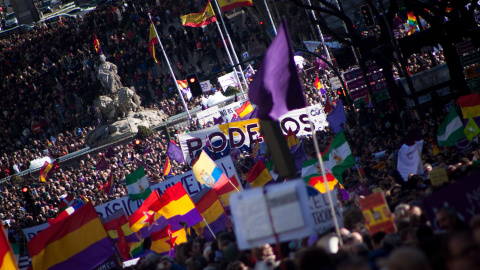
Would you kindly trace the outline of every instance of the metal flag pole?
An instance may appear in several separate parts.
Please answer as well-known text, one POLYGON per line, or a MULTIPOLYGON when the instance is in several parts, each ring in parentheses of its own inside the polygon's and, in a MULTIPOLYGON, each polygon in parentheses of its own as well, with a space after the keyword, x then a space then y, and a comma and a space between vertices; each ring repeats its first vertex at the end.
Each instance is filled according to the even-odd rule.
POLYGON ((184 107, 188 115, 190 121, 192 118, 184 99, 178 84, 174 73, 169 60, 167 56, 162 43, 160 39, 157 31, 155 25, 153 25, 153 22, 150 13, 148 13, 149 18, 151 23, 152 24, 155 31, 156 36, 160 46, 163 54, 168 66, 172 77, 178 92, 182 101, 184 107))
MULTIPOLYGON (((246 99, 243 87, 237 73, 237 70, 234 63, 229 50, 227 46, 225 41, 224 36, 219 25, 218 20, 215 21, 217 28, 220 34, 223 44, 231 65, 232 65, 235 78, 239 85, 239 87, 244 98, 245 99, 246 99)), ((226 91, 226 89, 223 90, 226 91)))
MULTIPOLYGON (((214 1, 219 12, 219 16, 221 20, 222 24, 224 30, 226 35, 229 42, 230 47, 232 51, 233 57, 234 55, 235 64, 238 65, 243 81, 244 81, 246 90, 250 89, 248 87, 247 81, 243 72, 241 65, 238 64, 240 63, 239 61, 234 47, 229 34, 227 30, 223 19, 222 12, 217 0, 213 0, 213 3, 214 1)), ((245 95, 244 94, 244 99, 246 99, 245 95)))
MULTIPOLYGON (((323 34, 318 24, 316 23, 315 25, 319 34, 320 40, 322 44, 322 45, 327 57, 327 59, 331 65, 332 63, 332 62, 330 54, 328 49, 325 43, 323 34)), ((313 9, 311 9, 311 14, 314 20, 317 21, 316 16, 313 9)), ((307 0, 308 5, 311 6, 311 1, 309 0, 307 0)))
POLYGON ((266 0, 264 0, 264 2, 266 9, 269 19, 270 22, 272 26, 274 33, 275 37, 277 34, 277 32, 276 27, 273 21, 269 7, 266 0))
POLYGON ((340 229, 336 215, 330 188, 328 184, 328 181, 325 172, 323 161, 316 136, 316 132, 313 125, 313 122, 309 113, 307 107, 305 107, 306 112, 308 116, 312 132, 314 146, 319 164, 320 166, 323 179, 326 189, 326 191, 328 199, 330 205, 330 209, 333 219, 335 227, 336 232, 339 239, 340 245, 343 246, 343 241, 341 236, 340 229))

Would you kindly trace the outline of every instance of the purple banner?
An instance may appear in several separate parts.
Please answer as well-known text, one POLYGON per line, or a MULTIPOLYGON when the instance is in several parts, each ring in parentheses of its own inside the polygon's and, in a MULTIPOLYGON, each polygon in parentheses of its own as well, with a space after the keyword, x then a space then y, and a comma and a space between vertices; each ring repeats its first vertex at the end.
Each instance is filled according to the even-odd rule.
POLYGON ((353 100, 363 97, 365 97, 367 93, 367 88, 365 87, 363 87, 357 90, 353 91, 352 92, 351 90, 350 95, 353 100))
POLYGON ((480 213, 480 181, 477 180, 480 178, 480 172, 478 171, 459 181, 441 188, 441 189, 435 191, 431 194, 423 199, 422 207, 434 228, 438 228, 436 217, 436 211, 442 207, 449 206, 455 209, 457 214, 457 218, 464 223, 468 224, 472 217, 480 213))
POLYGON ((346 191, 349 194, 350 198, 355 198, 356 195, 361 196, 366 196, 373 193, 364 185, 364 183, 359 181, 359 182, 346 191))
POLYGON ((365 85, 365 82, 363 78, 358 78, 358 79, 348 82, 347 81, 347 85, 348 89, 352 90, 363 86, 365 85))

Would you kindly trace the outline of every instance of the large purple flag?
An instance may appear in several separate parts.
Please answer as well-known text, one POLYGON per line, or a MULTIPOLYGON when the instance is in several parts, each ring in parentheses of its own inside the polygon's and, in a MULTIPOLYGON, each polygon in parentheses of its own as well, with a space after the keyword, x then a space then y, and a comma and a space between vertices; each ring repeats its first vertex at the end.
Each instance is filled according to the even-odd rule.
POLYGON ((105 170, 109 168, 109 166, 104 157, 101 157, 103 158, 99 161, 98 162, 95 167, 96 167, 96 170, 105 170))
POLYGON ((185 162, 183 154, 181 148, 172 141, 170 141, 169 146, 167 151, 167 155, 172 159, 179 163, 183 163, 185 162))
POLYGON ((341 100, 337 100, 337 105, 333 111, 325 118, 329 122, 330 126, 334 132, 335 133, 337 133, 341 130, 343 130, 342 126, 341 126, 346 120, 345 112, 344 111, 343 104, 341 100))
POLYGON ((264 120, 270 120, 277 121, 283 115, 289 111, 305 107, 306 105, 305 99, 294 61, 294 57, 289 37, 286 21, 284 20, 278 30, 277 35, 269 47, 260 67, 254 79, 251 84, 249 92, 249 98, 251 102, 258 106, 257 118, 264 120))

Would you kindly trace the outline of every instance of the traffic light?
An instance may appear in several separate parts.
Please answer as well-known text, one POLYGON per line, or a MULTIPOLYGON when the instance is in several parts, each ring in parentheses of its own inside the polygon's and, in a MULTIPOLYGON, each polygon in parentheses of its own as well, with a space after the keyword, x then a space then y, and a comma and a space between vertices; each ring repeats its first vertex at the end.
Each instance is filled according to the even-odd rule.
POLYGON ((135 152, 139 154, 143 154, 144 149, 140 140, 138 139, 137 138, 134 142, 134 148, 135 152))
POLYGON ((341 100, 344 105, 347 105, 347 99, 345 95, 344 94, 343 90, 337 90, 337 95, 340 100, 341 100))
POLYGON ((375 21, 373 15, 369 6, 367 5, 365 5, 361 7, 361 12, 364 22, 367 27, 371 27, 375 25, 375 21))
POLYGON ((186 79, 191 92, 193 97, 197 97, 202 95, 203 93, 198 77, 196 73, 188 75, 187 75, 186 79))

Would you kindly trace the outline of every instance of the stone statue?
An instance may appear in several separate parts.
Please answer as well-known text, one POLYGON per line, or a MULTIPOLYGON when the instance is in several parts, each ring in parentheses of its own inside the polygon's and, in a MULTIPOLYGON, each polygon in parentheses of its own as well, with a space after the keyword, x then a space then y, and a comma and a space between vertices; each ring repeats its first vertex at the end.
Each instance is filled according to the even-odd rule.
POLYGON ((123 88, 120 78, 117 74, 117 66, 114 64, 110 62, 106 61, 106 57, 102 54, 100 57, 101 64, 99 66, 97 70, 97 77, 101 82, 102 86, 107 89, 110 93, 114 93, 118 91, 122 86, 123 88))
POLYGON ((92 131, 88 133, 85 140, 87 145, 91 147, 96 147, 125 137, 137 133, 139 125, 151 128, 157 127, 169 118, 162 110, 140 108, 141 101, 140 98, 136 93, 134 87, 125 87, 120 83, 120 78, 117 74, 117 69, 116 65, 106 61, 105 55, 100 56, 101 63, 97 69, 97 77, 101 82, 102 86, 107 90, 107 94, 99 97, 93 102, 96 109, 96 114, 102 123, 92 131), (102 120, 107 117, 107 121, 102 120))

